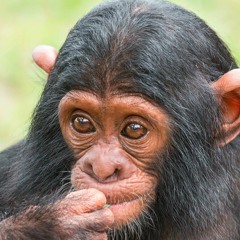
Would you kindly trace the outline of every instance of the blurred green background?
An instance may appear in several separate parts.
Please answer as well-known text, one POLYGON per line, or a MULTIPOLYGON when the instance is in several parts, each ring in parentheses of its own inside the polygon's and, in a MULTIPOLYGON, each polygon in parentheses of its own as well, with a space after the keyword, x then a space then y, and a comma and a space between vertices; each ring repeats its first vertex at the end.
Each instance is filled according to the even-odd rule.
MULTIPOLYGON (((46 75, 32 63, 31 52, 34 47, 40 44, 47 44, 59 49, 65 39, 67 34, 76 21, 93 7, 103 1, 99 0, 93 0, 89 1, 83 0, 25 0, 10 0, 1 2, 0 11, 0 114, 0 150, 14 143, 20 139, 26 134, 34 107, 36 104, 45 83, 46 75)), ((223 39, 226 42, 235 58, 240 62, 240 45, 239 41, 240 37, 240 0, 171 0, 174 2, 194 12, 206 21, 223 39)))

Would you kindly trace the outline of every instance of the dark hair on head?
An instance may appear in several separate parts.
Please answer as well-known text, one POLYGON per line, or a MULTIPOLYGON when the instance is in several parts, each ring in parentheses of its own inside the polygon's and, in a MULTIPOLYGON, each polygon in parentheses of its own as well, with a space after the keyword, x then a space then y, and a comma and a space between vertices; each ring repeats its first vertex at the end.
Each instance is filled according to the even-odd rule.
MULTIPOLYGON (((182 83, 180 80, 188 76, 188 80, 196 71, 202 74, 207 82, 216 80, 222 74, 237 66, 236 65, 228 50, 212 29, 211 29, 200 19, 195 15, 174 4, 163 1, 124 0, 120 1, 111 1, 101 5, 93 10, 77 23, 69 35, 60 53, 61 62, 57 62, 56 69, 59 82, 63 83, 67 79, 71 78, 76 86, 69 86, 69 88, 78 88, 79 86, 99 93, 106 90, 109 85, 114 89, 119 88, 126 92, 129 88, 129 79, 137 79, 138 84, 141 79, 144 79, 144 83, 158 87, 165 82, 170 81, 171 87, 182 83), (157 81, 153 81, 153 76, 157 76, 157 81), (176 71, 179 74, 177 80, 175 75, 176 71), (147 81, 148 75, 152 80, 147 81), (126 85, 127 89, 121 89, 126 85), (70 68, 70 73, 66 70, 70 68)), ((134 91, 135 86, 129 91, 134 91)))

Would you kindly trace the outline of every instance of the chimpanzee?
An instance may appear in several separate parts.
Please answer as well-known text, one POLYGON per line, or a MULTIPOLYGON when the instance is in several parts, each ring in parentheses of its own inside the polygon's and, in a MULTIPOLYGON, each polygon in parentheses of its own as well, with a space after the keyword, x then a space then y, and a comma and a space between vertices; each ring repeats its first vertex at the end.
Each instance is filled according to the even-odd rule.
POLYGON ((34 239, 73 240, 77 239, 156 240, 240 240, 240 178, 239 167, 240 139, 238 135, 240 131, 240 71, 225 45, 205 23, 193 14, 171 3, 163 1, 133 0, 114 0, 98 6, 78 22, 70 32, 58 55, 52 50, 45 52, 40 48, 34 52, 34 59, 50 75, 34 114, 29 132, 25 139, 1 153, 0 178, 0 240, 34 239))

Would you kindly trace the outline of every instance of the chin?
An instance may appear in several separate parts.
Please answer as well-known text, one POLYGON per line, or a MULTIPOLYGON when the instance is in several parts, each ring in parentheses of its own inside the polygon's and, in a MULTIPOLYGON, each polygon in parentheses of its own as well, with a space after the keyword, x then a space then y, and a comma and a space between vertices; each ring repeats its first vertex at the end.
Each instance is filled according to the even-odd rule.
POLYGON ((153 198, 151 202, 149 198, 142 199, 144 198, 141 198, 130 201, 123 202, 119 204, 111 204, 110 209, 114 215, 114 223, 111 228, 107 231, 108 239, 117 240, 125 239, 132 240, 143 239, 155 239, 154 229, 157 229, 158 224, 158 220, 156 216, 157 216, 154 209, 155 204, 153 198))

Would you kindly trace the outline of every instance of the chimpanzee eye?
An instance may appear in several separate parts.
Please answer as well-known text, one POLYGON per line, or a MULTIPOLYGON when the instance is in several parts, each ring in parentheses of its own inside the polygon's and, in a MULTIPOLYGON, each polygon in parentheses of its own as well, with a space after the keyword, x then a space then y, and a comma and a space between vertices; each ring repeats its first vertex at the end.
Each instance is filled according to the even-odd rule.
POLYGON ((74 117, 73 118, 71 124, 74 130, 75 130, 80 133, 85 134, 92 133, 96 131, 95 127, 93 125, 89 119, 83 116, 76 116, 74 117))
POLYGON ((127 138, 132 139, 139 139, 146 135, 148 132, 148 130, 144 127, 141 125, 137 123, 133 123, 126 125, 122 131, 121 130, 121 135, 127 138))

